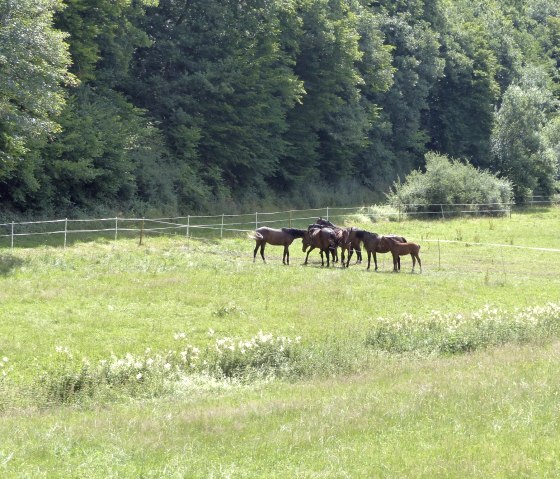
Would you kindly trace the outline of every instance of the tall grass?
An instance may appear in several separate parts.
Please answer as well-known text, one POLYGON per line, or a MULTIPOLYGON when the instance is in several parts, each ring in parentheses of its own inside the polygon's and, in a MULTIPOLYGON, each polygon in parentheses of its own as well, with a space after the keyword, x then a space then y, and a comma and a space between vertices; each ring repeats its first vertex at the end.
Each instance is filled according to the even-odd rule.
POLYGON ((369 217, 348 219, 354 225, 381 233, 396 232, 422 244, 423 274, 409 274, 410 261, 403 258, 403 272, 394 275, 390 258, 379 256, 380 271, 376 273, 356 264, 348 268, 320 268, 318 254, 303 268, 299 243, 293 243, 289 268, 281 264, 282 249, 266 248, 267 264, 252 261, 253 243, 245 238, 200 241, 181 238, 147 238, 142 247, 134 240, 84 242, 67 248, 41 247, 0 251, 0 474, 1 478, 50 477, 556 477, 560 470, 557 404, 559 379, 560 271, 559 253, 511 246, 558 248, 560 217, 558 209, 540 209, 506 218, 459 219, 443 221, 372 222, 369 217))
POLYGON ((522 343, 547 341, 558 336, 557 293, 560 289, 560 263, 555 252, 487 246, 483 243, 507 244, 549 247, 557 246, 559 210, 551 208, 505 218, 490 218, 372 223, 369 218, 349 218, 346 222, 381 233, 398 232, 422 244, 424 274, 408 274, 405 259, 402 274, 392 274, 389 257, 379 256, 381 272, 366 271, 364 264, 343 268, 320 268, 316 256, 306 268, 297 263, 299 243, 292 244, 292 266, 281 266, 281 248, 267 247, 267 264, 252 261, 253 243, 245 238, 199 241, 177 238, 148 238, 141 247, 134 240, 104 241, 78 244, 67 249, 44 247, 8 250, 0 253, 0 357, 8 358, 0 386, 5 391, 0 405, 2 409, 85 401, 105 402, 124 397, 150 397, 172 393, 174 384, 188 375, 245 382, 272 378, 297 379, 365 371, 379 354, 404 354, 423 355, 461 353, 511 342, 522 343), (438 245, 436 238, 460 241, 438 245))

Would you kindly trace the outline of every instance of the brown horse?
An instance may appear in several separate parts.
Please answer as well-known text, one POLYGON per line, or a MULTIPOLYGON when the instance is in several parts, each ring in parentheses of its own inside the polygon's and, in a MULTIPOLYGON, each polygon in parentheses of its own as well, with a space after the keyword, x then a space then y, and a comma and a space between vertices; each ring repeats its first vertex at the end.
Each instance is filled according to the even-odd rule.
POLYGON ((320 249, 322 266, 324 266, 323 252, 326 254, 327 264, 328 268, 330 265, 330 258, 329 253, 335 249, 336 245, 336 236, 333 229, 329 228, 313 228, 305 232, 302 241, 303 246, 302 251, 307 253, 304 264, 307 264, 309 255, 312 250, 316 248, 320 249))
MULTIPOLYGON (((349 266, 350 260, 355 249, 357 257, 357 262, 359 265, 362 261, 361 246, 360 248, 361 243, 361 239, 356 235, 360 230, 354 227, 347 228, 348 233, 348 237, 347 248, 349 252, 348 257, 346 264, 346 268, 349 266)), ((342 260, 344 263, 344 255, 342 252, 342 260)))
POLYGON ((331 251, 333 255, 333 261, 338 262, 338 252, 337 248, 341 247, 341 263, 342 267, 348 267, 349 262, 355 248, 357 256, 358 263, 361 263, 362 258, 360 245, 360 241, 356 238, 355 233, 357 229, 352 227, 344 228, 335 225, 329 221, 318 218, 314 224, 308 226, 308 230, 315 228, 323 228, 327 227, 333 229, 337 238, 335 248, 331 251), (349 251, 348 259, 345 263, 345 251, 349 251))
POLYGON ((255 262, 258 249, 260 248, 260 253, 263 260, 266 263, 264 255, 265 244, 284 246, 283 259, 283 264, 289 265, 289 247, 296 238, 303 238, 306 231, 302 229, 290 228, 275 229, 267 227, 262 227, 257 229, 252 237, 257 242, 254 251, 254 262, 255 262))
POLYGON ((400 256, 407 255, 411 255, 413 263, 412 272, 414 272, 414 268, 417 260, 420 268, 420 273, 422 270, 421 261, 419 255, 420 245, 415 243, 403 242, 398 241, 395 237, 388 237, 382 236, 379 242, 384 247, 388 247, 392 253, 394 270, 397 273, 400 269, 400 264, 399 262, 400 256))
MULTIPOLYGON (((369 232, 364 230, 356 230, 356 237, 363 243, 368 255, 368 264, 367 269, 370 269, 371 259, 372 253, 374 258, 375 270, 378 270, 377 258, 376 253, 386 253, 390 252, 390 246, 388 242, 380 242, 380 236, 376 233, 369 232)), ((399 242, 406 243, 406 239, 404 237, 393 235, 389 235, 385 237, 393 238, 399 242)), ((400 271, 400 258, 398 258, 398 268, 400 271)))

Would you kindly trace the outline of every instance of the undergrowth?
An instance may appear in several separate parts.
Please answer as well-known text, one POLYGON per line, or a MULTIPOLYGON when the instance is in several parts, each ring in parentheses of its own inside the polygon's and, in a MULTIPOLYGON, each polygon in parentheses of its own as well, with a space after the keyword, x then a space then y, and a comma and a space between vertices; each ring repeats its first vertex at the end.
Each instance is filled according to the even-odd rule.
MULTIPOLYGON (((319 343, 307 343, 299 337, 292 338, 260 332, 249 339, 226 337, 216 338, 214 331, 209 331, 209 344, 203 349, 190 345, 186 333, 175 333, 176 349, 160 352, 148 349, 141 354, 127 354, 122 357, 112 356, 94 363, 86 358, 76 358, 67 347, 57 346, 50 359, 42 368, 35 383, 18 391, 28 398, 28 406, 42 407, 60 404, 84 404, 88 401, 101 402, 126 397, 152 397, 170 394, 186 383, 193 385, 228 382, 246 384, 259 380, 283 379, 288 380, 353 373, 365 369, 370 359, 379 354, 446 355, 458 354, 507 343, 537 343, 560 337, 560 304, 550 303, 543 306, 506 311, 487 306, 468 315, 446 314, 436 311, 423 318, 405 314, 396 319, 377 318, 361 333, 334 336, 319 343)), ((12 390, 17 381, 17 365, 9 365, 9 357, 3 357, 0 389, 12 390)), ((0 409, 12 408, 13 394, 5 394, 0 402, 0 409)))

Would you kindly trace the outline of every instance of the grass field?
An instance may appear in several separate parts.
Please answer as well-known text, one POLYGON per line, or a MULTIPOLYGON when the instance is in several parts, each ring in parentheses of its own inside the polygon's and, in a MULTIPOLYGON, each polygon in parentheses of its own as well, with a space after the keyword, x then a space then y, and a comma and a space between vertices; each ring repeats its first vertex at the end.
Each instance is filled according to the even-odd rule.
POLYGON ((394 275, 389 255, 379 255, 380 272, 366 271, 365 264, 321 269, 318 253, 305 268, 299 240, 291 246, 291 266, 281 265, 281 248, 267 247, 267 264, 252 259, 253 242, 245 237, 199 241, 183 237, 145 238, 141 247, 135 239, 78 243, 66 249, 49 247, 0 249, 0 438, 0 476, 8 477, 556 477, 560 471, 558 422, 560 310, 560 251, 560 209, 548 208, 513 214, 510 218, 477 218, 373 224, 356 215, 345 222, 381 233, 399 233, 422 245, 423 274, 410 274, 410 259, 403 259, 403 272, 394 275))

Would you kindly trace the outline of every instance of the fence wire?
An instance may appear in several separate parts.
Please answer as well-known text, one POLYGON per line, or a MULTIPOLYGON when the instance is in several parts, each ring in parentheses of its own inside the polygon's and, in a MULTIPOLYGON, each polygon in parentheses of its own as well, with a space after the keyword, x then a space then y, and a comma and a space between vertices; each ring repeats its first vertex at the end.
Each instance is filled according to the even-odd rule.
MULTIPOLYGON (((403 221, 409 219, 441 217, 446 218, 462 215, 510 215, 514 206, 494 203, 478 204, 436 204, 430 205, 404 204, 396 208, 382 206, 332 207, 237 214, 205 215, 191 215, 175 217, 147 218, 133 218, 61 219, 4 223, 0 223, 0 247, 13 248, 17 246, 27 247, 43 244, 66 247, 68 241, 89 241, 101 238, 113 239, 137 237, 147 235, 182 235, 187 237, 212 238, 237 236, 254 230, 261 226, 305 228, 319 217, 336 222, 353 215, 366 217, 375 222, 382 220, 403 221)), ((542 197, 534 197, 529 206, 552 205, 554 200, 542 197)))

